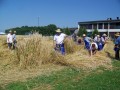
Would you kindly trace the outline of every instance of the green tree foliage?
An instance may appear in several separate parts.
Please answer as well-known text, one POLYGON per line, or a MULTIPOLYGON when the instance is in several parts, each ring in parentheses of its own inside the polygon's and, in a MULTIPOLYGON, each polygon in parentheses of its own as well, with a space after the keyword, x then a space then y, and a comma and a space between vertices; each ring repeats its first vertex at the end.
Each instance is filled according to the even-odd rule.
POLYGON ((78 36, 82 37, 83 34, 87 34, 87 31, 85 27, 80 27, 79 31, 78 32, 78 36))
POLYGON ((97 29, 94 29, 93 33, 92 31, 92 36, 95 36, 95 34, 99 35, 99 33, 97 29))
POLYGON ((63 29, 63 30, 66 35, 71 35, 71 33, 68 27, 66 28, 63 29))
POLYGON ((56 34, 55 33, 56 28, 57 30, 57 26, 53 24, 49 24, 51 25, 38 27, 34 26, 36 27, 31 27, 25 26, 13 28, 5 30, 5 31, 7 34, 10 30, 15 31, 16 31, 18 35, 32 34, 33 32, 37 32, 45 36, 48 36, 56 34))
POLYGON ((49 31, 49 35, 53 35, 57 32, 55 31, 57 28, 57 26, 53 24, 51 24, 47 26, 47 28, 49 31))

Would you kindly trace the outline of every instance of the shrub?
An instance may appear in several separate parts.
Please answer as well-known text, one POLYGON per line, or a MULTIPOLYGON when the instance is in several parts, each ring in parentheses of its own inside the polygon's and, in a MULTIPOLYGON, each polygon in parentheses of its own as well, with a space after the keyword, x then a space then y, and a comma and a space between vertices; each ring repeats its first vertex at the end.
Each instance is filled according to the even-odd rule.
POLYGON ((64 31, 66 35, 71 35, 71 33, 69 29, 70 28, 64 28, 64 31))
POLYGON ((83 34, 86 34, 87 36, 87 31, 85 27, 80 27, 79 31, 78 32, 78 36, 82 37, 83 34))
POLYGON ((92 32, 92 36, 95 36, 95 34, 98 35, 99 33, 97 29, 96 29, 92 32))

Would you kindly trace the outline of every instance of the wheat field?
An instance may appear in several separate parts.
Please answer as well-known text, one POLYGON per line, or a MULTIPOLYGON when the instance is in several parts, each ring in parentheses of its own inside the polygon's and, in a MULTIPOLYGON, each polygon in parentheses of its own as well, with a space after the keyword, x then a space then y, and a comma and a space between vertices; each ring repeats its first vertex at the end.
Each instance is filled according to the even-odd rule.
POLYGON ((114 54, 113 47, 114 46, 112 41, 108 41, 103 51, 97 52, 97 54, 91 57, 89 55, 87 51, 85 50, 83 45, 78 45, 72 41, 73 40, 69 38, 65 40, 66 55, 64 55, 64 56, 59 53, 55 51, 54 52, 53 42, 52 38, 48 37, 43 37, 43 36, 36 33, 36 34, 29 36, 17 36, 17 41, 18 41, 16 50, 9 50, 7 46, 6 40, 6 36, 0 36, 0 78, 1 84, 4 83, 4 84, 10 82, 20 80, 25 80, 28 78, 34 77, 38 75, 44 74, 48 74, 54 71, 57 71, 67 67, 82 69, 88 71, 93 70, 100 67, 104 67, 107 69, 113 70, 112 69, 112 59, 114 58, 114 54))

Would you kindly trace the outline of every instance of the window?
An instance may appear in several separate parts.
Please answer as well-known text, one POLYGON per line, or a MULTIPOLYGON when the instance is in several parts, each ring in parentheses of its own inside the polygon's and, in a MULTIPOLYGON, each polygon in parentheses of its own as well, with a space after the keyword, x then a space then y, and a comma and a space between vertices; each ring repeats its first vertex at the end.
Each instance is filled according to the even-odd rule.
POLYGON ((103 25, 102 22, 100 25, 99 23, 98 29, 102 29, 103 25))
POLYGON ((97 24, 94 24, 93 27, 95 29, 97 29, 97 24))
POLYGON ((108 23, 105 23, 104 25, 104 29, 108 29, 108 23))

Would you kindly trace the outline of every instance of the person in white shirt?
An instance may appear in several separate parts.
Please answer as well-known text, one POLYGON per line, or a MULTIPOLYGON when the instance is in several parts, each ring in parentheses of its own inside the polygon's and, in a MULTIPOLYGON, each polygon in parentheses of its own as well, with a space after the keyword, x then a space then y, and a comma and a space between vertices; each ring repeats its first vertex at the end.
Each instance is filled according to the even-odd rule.
POLYGON ((16 37, 16 31, 14 31, 13 38, 13 49, 17 48, 16 47, 17 42, 16 37))
POLYGON ((64 41, 67 35, 63 33, 62 33, 60 29, 57 29, 56 31, 56 35, 54 37, 54 43, 53 41, 55 49, 56 50, 62 52, 60 53, 64 55, 65 54, 64 41))
POLYGON ((95 34, 94 41, 95 43, 97 40, 97 34, 95 34))
POLYGON ((9 31, 9 34, 7 36, 7 40, 8 48, 11 49, 12 47, 13 40, 12 31, 9 31))
POLYGON ((98 43, 99 41, 100 43, 100 35, 96 35, 95 39, 94 37, 94 42, 98 43))
POLYGON ((107 35, 105 34, 103 34, 101 38, 103 49, 105 45, 107 40, 107 35))

